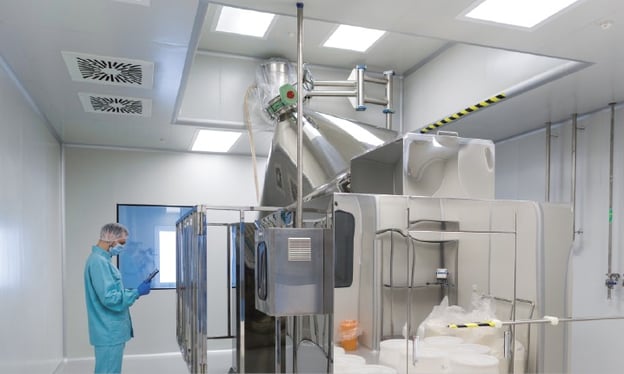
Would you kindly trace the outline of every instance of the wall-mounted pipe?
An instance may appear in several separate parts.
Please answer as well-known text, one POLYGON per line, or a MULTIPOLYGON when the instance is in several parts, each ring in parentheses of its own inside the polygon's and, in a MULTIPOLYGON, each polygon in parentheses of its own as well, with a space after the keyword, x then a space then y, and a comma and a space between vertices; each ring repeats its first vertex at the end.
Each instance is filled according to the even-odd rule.
POLYGON ((571 155, 571 194, 572 216, 572 229, 573 231, 572 236, 573 242, 577 233, 576 226, 576 190, 577 168, 577 133, 578 129, 577 124, 577 119, 578 115, 576 113, 572 115, 572 132, 571 155))
POLYGON ((391 130, 392 126, 392 116, 395 111, 392 106, 393 102, 394 80, 394 75, 395 75, 394 71, 385 71, 384 75, 386 79, 386 96, 387 102, 386 107, 383 112, 385 113, 386 117, 386 128, 391 130))
MULTIPOLYGON (((607 273, 609 278, 613 278, 612 267, 612 256, 613 228, 612 224, 613 218, 613 187, 614 165, 614 139, 615 117, 615 103, 610 103, 610 126, 609 173, 609 193, 608 227, 608 268, 607 273)), ((608 290, 608 299, 611 299, 612 287, 607 286, 608 290)), ((617 281, 619 281, 619 273, 618 277, 617 281)))
POLYGON ((546 125, 547 125, 545 134, 546 142, 546 158, 545 173, 546 177, 545 186, 545 202, 550 202, 551 177, 551 147, 552 125, 550 121, 546 125))

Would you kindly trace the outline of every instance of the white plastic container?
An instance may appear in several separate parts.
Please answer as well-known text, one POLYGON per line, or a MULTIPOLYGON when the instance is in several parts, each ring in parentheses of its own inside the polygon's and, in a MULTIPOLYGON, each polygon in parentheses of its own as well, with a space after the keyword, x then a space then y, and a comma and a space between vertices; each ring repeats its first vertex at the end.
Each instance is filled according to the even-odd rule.
MULTIPOLYGON (((442 349, 427 347, 421 347, 417 349, 417 361, 414 363, 412 359, 412 355, 410 354, 408 365, 408 374, 420 374, 443 373, 447 373, 447 362, 448 352, 442 349)), ((403 370, 398 373, 405 372, 404 368, 403 370)))
POLYGON ((338 355, 343 355, 345 354, 345 350, 341 347, 334 345, 333 350, 334 357, 338 355))
POLYGON ((394 368, 383 365, 366 365, 353 368, 346 372, 349 374, 397 374, 397 372, 394 368))
MULTIPOLYGON (((524 346, 520 341, 516 340, 515 342, 514 361, 513 367, 514 373, 525 373, 526 369, 526 359, 527 353, 524 346)), ((500 373, 508 373, 509 369, 509 360, 504 358, 503 345, 503 340, 502 338, 495 341, 492 347, 491 354, 499 359, 499 367, 500 373)))
POLYGON ((499 360, 495 357, 490 355, 476 354, 460 354, 449 356, 449 367, 448 374, 499 374, 499 360))
POLYGON ((451 355, 456 354, 490 354, 491 350, 488 346, 480 344, 464 343, 458 345, 451 348, 451 355))
POLYGON ((409 351, 409 356, 410 358, 413 350, 413 343, 411 340, 399 339, 390 339, 380 342, 379 364, 393 367, 401 372, 405 372, 406 355, 409 351), (402 370, 398 368, 402 366, 402 370))
POLYGON ((334 357, 334 373, 352 373, 359 368, 366 365, 366 361, 363 357, 351 354, 339 354, 334 357))
POLYGON ((463 339, 453 336, 431 336, 423 339, 423 342, 426 347, 433 347, 442 349, 446 350, 450 350, 459 344, 463 343, 463 339))

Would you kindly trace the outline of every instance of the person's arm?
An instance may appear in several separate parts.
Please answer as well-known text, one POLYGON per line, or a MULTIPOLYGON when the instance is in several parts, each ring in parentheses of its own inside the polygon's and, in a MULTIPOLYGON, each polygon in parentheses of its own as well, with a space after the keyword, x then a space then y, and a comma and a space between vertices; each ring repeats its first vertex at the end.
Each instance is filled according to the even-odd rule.
POLYGON ((107 261, 98 261, 90 263, 89 270, 90 281, 100 302, 108 309, 119 312, 129 308, 135 302, 139 296, 137 290, 124 289, 121 279, 112 271, 111 266, 107 261))

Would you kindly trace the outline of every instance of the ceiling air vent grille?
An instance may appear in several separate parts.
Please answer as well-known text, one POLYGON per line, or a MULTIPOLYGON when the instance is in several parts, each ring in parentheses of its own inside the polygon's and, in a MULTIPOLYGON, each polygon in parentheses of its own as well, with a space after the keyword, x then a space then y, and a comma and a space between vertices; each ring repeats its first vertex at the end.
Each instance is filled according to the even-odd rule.
POLYGON ((150 117, 151 113, 151 99, 126 97, 84 93, 79 93, 80 100, 86 112, 97 113, 105 113, 132 116, 150 117))
POLYGON ((111 57, 82 54, 63 51, 62 54, 72 80, 81 82, 85 82, 132 87, 152 88, 153 83, 153 73, 154 67, 153 63, 147 61, 126 59, 111 57))

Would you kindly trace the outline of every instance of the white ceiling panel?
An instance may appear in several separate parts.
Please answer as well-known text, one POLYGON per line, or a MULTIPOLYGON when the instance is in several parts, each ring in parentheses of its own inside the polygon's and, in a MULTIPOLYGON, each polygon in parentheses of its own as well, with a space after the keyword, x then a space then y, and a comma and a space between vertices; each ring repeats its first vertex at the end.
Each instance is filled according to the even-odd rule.
MULTIPOLYGON (((274 57, 296 59, 296 2, 292 0, 251 1, 247 0, 152 0, 143 5, 125 1, 101 0, 3 0, 0 4, 0 56, 64 143, 188 151, 196 128, 227 124, 242 125, 242 92, 231 87, 241 87, 248 76, 233 77, 235 66, 222 66, 219 74, 207 71, 203 75, 218 77, 201 85, 184 80, 190 73, 195 46, 214 55, 244 57, 255 62, 274 57), (61 51, 153 62, 153 85, 149 88, 103 85, 72 80, 61 51), (265 39, 242 37, 211 31, 217 9, 222 4, 274 13, 278 16, 265 39), (152 100, 151 117, 126 116, 84 112, 78 92, 110 96, 152 100), (229 100, 241 111, 194 110, 201 106, 215 104, 214 100, 229 100), (182 99, 182 88, 194 86, 206 91, 182 99), (189 109, 186 123, 175 112, 181 108, 189 109), (215 98, 210 96, 219 84, 225 95, 215 98), (174 118, 180 119, 180 123, 172 124, 174 118)), ((589 67, 461 119, 447 128, 459 130, 463 135, 500 139, 530 130, 547 121, 555 122, 569 117, 572 113, 593 110, 614 101, 624 101, 624 49, 619 47, 624 37, 624 2, 619 0, 585 0, 531 32, 457 19, 459 15, 472 4, 474 0, 447 0, 429 1, 395 0, 386 3, 370 0, 311 0, 304 3, 304 55, 307 62, 317 66, 350 70, 355 64, 366 64, 372 72, 391 69, 405 76, 415 73, 452 45, 465 44, 587 62, 589 67), (338 23, 390 31, 366 53, 325 48, 321 46, 338 23)), ((248 143, 240 139, 233 152, 239 154, 249 152, 248 143)), ((271 136, 258 135, 259 148, 266 148, 271 136)))

